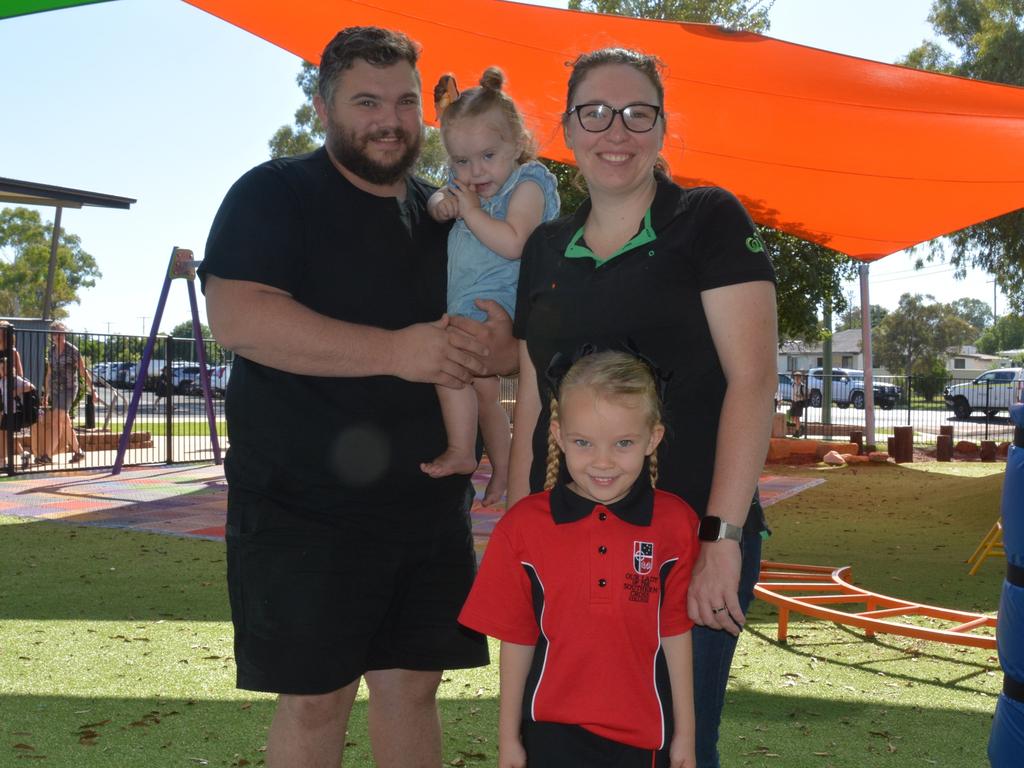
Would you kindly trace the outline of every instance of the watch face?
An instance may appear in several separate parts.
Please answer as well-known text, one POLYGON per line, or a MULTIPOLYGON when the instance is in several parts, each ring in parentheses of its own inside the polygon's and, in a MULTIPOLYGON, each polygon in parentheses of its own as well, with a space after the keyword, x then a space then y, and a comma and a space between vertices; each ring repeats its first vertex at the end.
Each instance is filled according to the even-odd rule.
POLYGON ((704 541, 718 541, 721 528, 721 519, 714 516, 706 516, 700 520, 698 532, 698 539, 704 541))

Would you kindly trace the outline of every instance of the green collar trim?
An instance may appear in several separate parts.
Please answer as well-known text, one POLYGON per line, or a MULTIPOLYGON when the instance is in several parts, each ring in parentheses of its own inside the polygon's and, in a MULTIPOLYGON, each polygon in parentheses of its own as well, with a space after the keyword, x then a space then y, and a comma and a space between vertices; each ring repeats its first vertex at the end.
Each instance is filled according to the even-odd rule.
POLYGON ((652 242, 656 239, 657 235, 651 224, 651 208, 649 207, 645 213, 642 226, 636 235, 606 259, 600 260, 583 242, 584 226, 580 227, 570 241, 564 252, 565 258, 591 258, 599 268, 621 254, 652 242))

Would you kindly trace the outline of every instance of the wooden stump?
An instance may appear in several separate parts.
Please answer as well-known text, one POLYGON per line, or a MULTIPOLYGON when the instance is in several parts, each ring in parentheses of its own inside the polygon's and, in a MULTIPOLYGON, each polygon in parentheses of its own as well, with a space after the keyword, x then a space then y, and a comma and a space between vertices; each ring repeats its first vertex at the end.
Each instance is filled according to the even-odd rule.
POLYGON ((913 426, 894 426, 893 449, 889 454, 893 456, 896 463, 913 463, 913 426))
POLYGON ((895 447, 895 438, 890 435, 887 439, 887 451, 891 457, 894 455, 895 447))
POLYGON ((996 455, 996 445, 995 441, 987 440, 982 440, 980 450, 980 458, 982 461, 989 462, 995 461, 996 455))
POLYGON ((952 435, 943 433, 937 436, 937 449, 936 456, 937 460, 947 462, 952 460, 953 454, 953 439, 952 435))
POLYGON ((953 425, 940 425, 940 435, 947 435, 952 438, 954 433, 953 430, 953 425))
POLYGON ((857 444, 858 454, 865 454, 863 441, 864 439, 864 434, 862 430, 852 430, 850 433, 850 443, 857 444))

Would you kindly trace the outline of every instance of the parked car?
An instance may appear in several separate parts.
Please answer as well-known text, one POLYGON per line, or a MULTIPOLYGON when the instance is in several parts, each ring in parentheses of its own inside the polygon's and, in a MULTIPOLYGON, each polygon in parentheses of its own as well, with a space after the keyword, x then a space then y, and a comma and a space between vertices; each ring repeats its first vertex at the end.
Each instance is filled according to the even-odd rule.
POLYGON ((946 404, 958 418, 967 418, 976 410, 982 411, 989 419, 1002 410, 1008 410, 1011 405, 1024 399, 1024 368, 1002 368, 987 371, 972 381, 946 387, 944 391, 946 404))
MULTIPOLYGON (((861 409, 865 408, 865 393, 864 374, 862 370, 843 368, 832 368, 832 402, 840 408, 852 406, 861 409)), ((881 383, 873 383, 874 404, 884 409, 891 409, 900 402, 902 395, 901 388, 891 384, 881 383)), ((809 368, 807 383, 810 406, 821 407, 824 386, 823 367, 809 368)))
POLYGON ((98 363, 92 366, 91 371, 94 378, 109 383, 112 387, 127 389, 133 386, 136 378, 137 364, 129 362, 113 361, 98 363))
POLYGON ((778 387, 776 395, 776 401, 780 403, 783 402, 792 402, 793 384, 792 377, 786 373, 778 373, 778 387))
POLYGON ((230 379, 231 371, 231 362, 219 365, 213 366, 210 372, 210 383, 213 394, 217 396, 224 396, 230 379))

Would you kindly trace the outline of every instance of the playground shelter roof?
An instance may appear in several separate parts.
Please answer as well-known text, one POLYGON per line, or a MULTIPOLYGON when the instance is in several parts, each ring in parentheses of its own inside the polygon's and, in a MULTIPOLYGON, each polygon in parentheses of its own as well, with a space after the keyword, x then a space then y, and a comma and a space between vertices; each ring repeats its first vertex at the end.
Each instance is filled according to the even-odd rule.
POLYGON ((664 61, 668 128, 664 153, 677 180, 686 184, 717 184, 737 193, 757 221, 823 244, 866 262, 1024 206, 1024 89, 946 76, 854 58, 715 26, 636 19, 532 6, 499 0, 446 0, 442 3, 412 3, 407 0, 303 0, 300 5, 239 0, 185 0, 314 63, 336 30, 351 25, 377 25, 403 30, 422 45, 421 71, 427 92, 440 74, 451 71, 462 85, 474 84, 486 66, 500 65, 506 73, 509 94, 517 101, 538 141, 541 155, 565 162, 572 160, 560 137, 559 117, 565 108, 566 63, 582 52, 605 46, 627 46, 655 54, 664 61))
MULTIPOLYGON (((1024 88, 974 81, 860 59, 714 26, 627 18, 540 7, 499 0, 446 0, 442 3, 412 3, 407 0, 302 0, 301 4, 253 2, 249 0, 185 0, 309 61, 317 62, 323 46, 342 26, 379 25, 403 30, 423 45, 421 68, 426 91, 440 74, 451 71, 463 85, 473 84, 485 67, 496 64, 506 70, 509 94, 516 99, 533 130, 542 156, 565 162, 573 160, 561 140, 559 118, 565 107, 566 64, 580 53, 604 46, 627 46, 655 54, 664 61, 668 126, 664 154, 676 179, 685 184, 717 184, 737 193, 757 221, 835 249, 865 262, 1024 206, 1024 88)), ((0 10, 2 17, 89 3, 97 0, 8 0, 0 10)))

